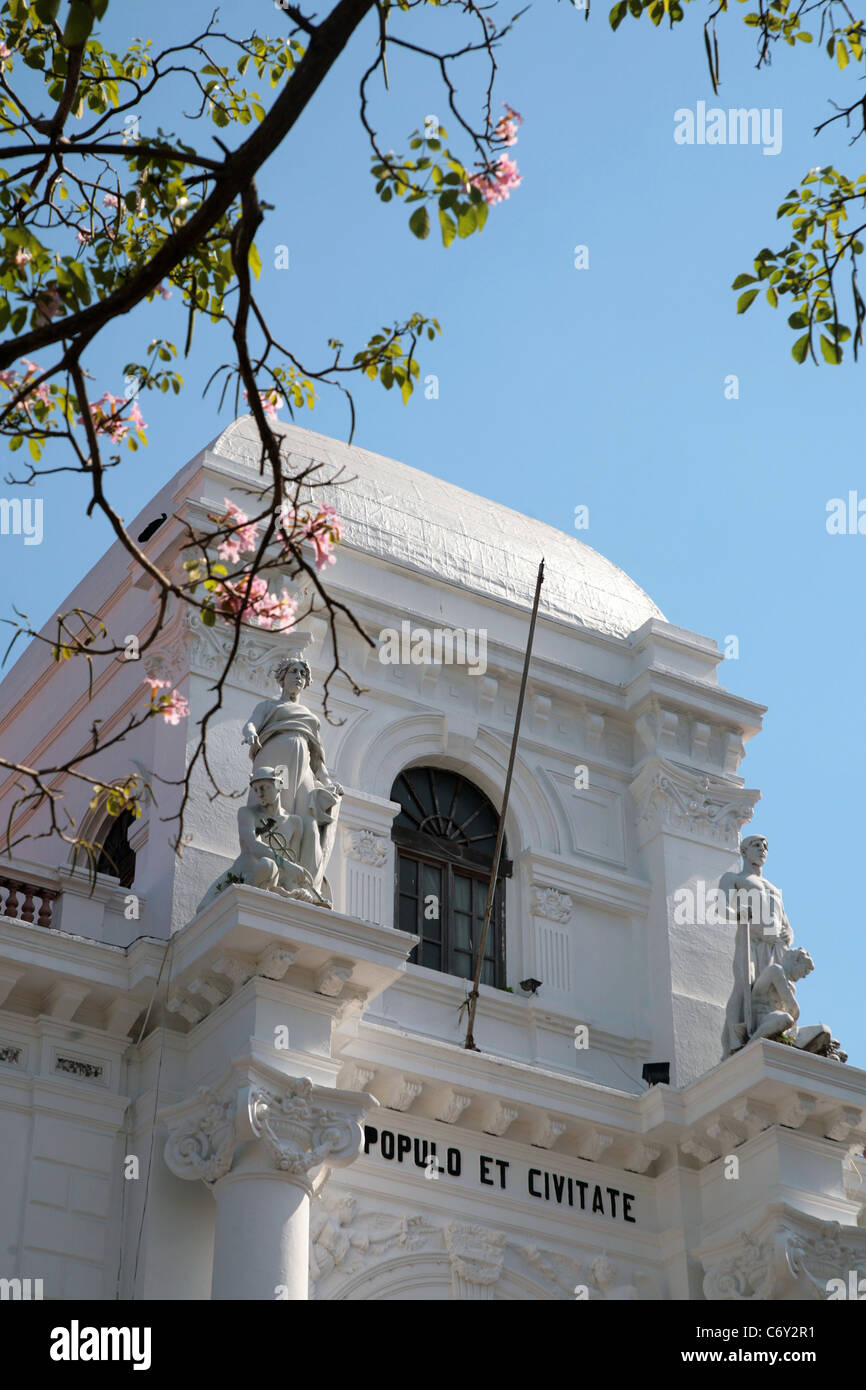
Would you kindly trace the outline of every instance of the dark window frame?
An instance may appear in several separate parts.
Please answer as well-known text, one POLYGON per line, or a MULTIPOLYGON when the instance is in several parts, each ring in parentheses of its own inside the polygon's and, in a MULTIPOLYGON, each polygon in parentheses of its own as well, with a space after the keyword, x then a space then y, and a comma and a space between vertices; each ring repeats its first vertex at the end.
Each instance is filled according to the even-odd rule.
POLYGON ((129 833, 136 820, 131 811, 127 809, 115 817, 108 818, 101 828, 99 844, 100 850, 96 871, 117 878, 120 887, 131 887, 134 881, 136 868, 136 854, 129 842, 129 833))
MULTIPOLYGON (((421 937, 420 941, 410 954, 409 962, 461 979, 471 979, 473 975, 480 927, 487 895, 492 859, 450 839, 426 834, 395 824, 391 834, 395 845, 395 925, 421 937), (470 945, 468 950, 457 944, 458 917, 465 914, 455 906, 460 879, 470 879, 470 945), (435 925, 424 917, 424 902, 431 884, 424 884, 425 868, 438 881, 439 919, 435 925), (408 891, 403 884, 403 864, 417 864, 415 891, 408 891), (440 964, 430 963, 437 953, 440 964)), ((482 971, 482 982, 502 990, 506 983, 505 879, 512 875, 512 862, 504 857, 500 863, 485 951, 485 967, 482 971)), ((487 804, 496 817, 495 809, 481 790, 461 776, 461 781, 479 800, 479 805, 487 804)), ((400 801, 397 777, 391 799, 400 801)), ((441 769, 407 769, 435 775, 441 769)))

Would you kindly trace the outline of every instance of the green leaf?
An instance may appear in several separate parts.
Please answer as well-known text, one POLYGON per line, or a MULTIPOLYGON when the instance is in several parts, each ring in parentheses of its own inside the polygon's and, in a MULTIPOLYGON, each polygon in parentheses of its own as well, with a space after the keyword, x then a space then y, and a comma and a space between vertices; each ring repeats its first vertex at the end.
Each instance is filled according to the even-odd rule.
POLYGON ((429 213, 425 204, 417 207, 410 217, 409 222, 409 226, 414 235, 420 239, 424 239, 429 235, 430 227, 430 222, 429 213))
POLYGON ((758 289, 749 289, 738 298, 737 303, 736 310, 738 314, 744 313, 751 304, 759 292, 758 289))
POLYGON ((443 244, 446 248, 450 246, 456 236, 457 228, 455 223, 448 213, 440 207, 439 212, 439 218, 443 244))
POLYGON ((63 34, 62 43, 67 48, 79 46, 85 43, 91 33, 94 17, 89 5, 83 0, 71 0, 70 8, 63 34))
POLYGON ((260 277, 262 265, 259 253, 254 243, 251 243, 249 254, 249 264, 257 281, 260 277))
POLYGON ((772 287, 768 287, 766 294, 767 301, 771 307, 776 308, 778 304, 778 297, 776 291, 772 287))
POLYGON ((809 335, 805 334, 795 342, 791 350, 795 361, 802 364, 806 359, 809 343, 809 335))
POLYGON ((825 360, 833 365, 837 365, 842 361, 843 353, 842 348, 838 346, 830 339, 822 334, 820 340, 821 350, 825 360))
POLYGON ((848 64, 849 60, 846 45, 839 39, 836 45, 836 57, 839 68, 843 70, 848 64))
POLYGON ((204 625, 210 627, 215 626, 215 614, 213 608, 209 607, 206 607, 201 610, 201 620, 204 625))
POLYGON ((59 9, 60 0, 36 0, 35 9, 38 17, 44 24, 50 24, 56 19, 59 9))
POLYGON ((619 26, 627 12, 627 0, 618 0, 618 3, 614 5, 609 14, 609 21, 612 29, 615 31, 619 26))
POLYGON ((741 289, 746 285, 755 282, 756 277, 745 274, 739 274, 732 284, 731 289, 736 290, 741 289))

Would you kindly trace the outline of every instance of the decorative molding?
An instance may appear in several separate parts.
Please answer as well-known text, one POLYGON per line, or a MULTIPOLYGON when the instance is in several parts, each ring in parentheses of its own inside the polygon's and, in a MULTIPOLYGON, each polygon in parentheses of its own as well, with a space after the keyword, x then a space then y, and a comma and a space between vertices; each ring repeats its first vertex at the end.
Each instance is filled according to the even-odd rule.
POLYGON ((825 1115, 822 1122, 824 1136, 832 1140, 842 1142, 848 1141, 854 1132, 861 1128, 863 1120, 863 1111, 858 1107, 842 1106, 825 1115))
POLYGON ((369 828, 345 832, 344 836, 345 852, 349 857, 376 868, 384 866, 388 859, 389 841, 369 828))
POLYGON ((799 1129, 814 1112, 816 1108, 816 1102, 814 1098, 804 1092, 795 1092, 782 1103, 777 1108, 778 1123, 787 1128, 799 1129))
POLYGON ((331 960, 324 963, 315 974, 315 988, 316 992, 330 998, 336 998, 341 994, 345 986, 351 979, 355 963, 348 961, 331 960))
POLYGON ((211 1007, 215 1007, 224 1002, 227 996, 227 992, 199 976, 188 979, 186 986, 190 993, 203 997, 211 1007))
POLYGON ((773 1264, 773 1239, 758 1241, 741 1231, 743 1244, 735 1253, 720 1260, 706 1271, 703 1282, 704 1297, 710 1301, 757 1301, 772 1298, 775 1281, 773 1264))
POLYGON ((718 1145, 709 1143, 706 1136, 696 1133, 680 1141, 679 1148, 682 1153, 695 1159, 700 1165, 705 1166, 714 1160, 718 1156, 719 1150, 718 1145))
POLYGON ((508 1105, 499 1100, 493 1100, 485 1108, 480 1127, 486 1133, 495 1135, 499 1137, 503 1136, 517 1117, 519 1112, 517 1107, 508 1105))
POLYGON ((534 1124, 531 1133, 530 1141, 533 1146, 549 1149, 553 1147, 561 1135, 565 1132, 567 1127, 564 1121, 559 1121, 548 1115, 541 1115, 534 1124))
POLYGON ((852 1280, 859 1280, 866 1268, 866 1232, 863 1228, 818 1220, 787 1206, 772 1207, 759 1226, 748 1232, 740 1231, 736 1250, 727 1249, 718 1257, 701 1255, 705 1270, 703 1289, 707 1300, 740 1301, 785 1300, 828 1300, 840 1281, 849 1298, 848 1288, 852 1280))
POLYGON ((289 1077, 257 1064, 249 1065, 240 1083, 232 1071, 216 1086, 199 1088, 192 1099, 163 1110, 161 1117, 170 1130, 164 1152, 167 1165, 177 1177, 214 1183, 230 1171, 237 1142, 243 1144, 245 1171, 255 1172, 256 1159, 250 1169, 250 1141, 260 1141, 263 1171, 274 1168, 313 1191, 309 1172, 323 1164, 343 1166, 353 1161, 363 1144, 363 1131, 359 1120, 374 1101, 368 1094, 334 1090, 314 1085, 309 1077, 289 1077))
POLYGON ((463 1112, 472 1102, 471 1094, 463 1093, 455 1089, 449 1089, 442 1098, 434 1112, 437 1119, 448 1124, 455 1124, 463 1112))
POLYGON ((0 1063, 16 1066, 21 1065, 22 1047, 9 1045, 0 1045, 0 1063))
POLYGON ((444 1229, 444 1237, 454 1279, 454 1297, 459 1298, 493 1298, 493 1288, 501 1274, 505 1255, 506 1233, 489 1230, 485 1226, 449 1220, 444 1229))
POLYGON ((341 1080, 342 1086, 348 1090, 366 1091, 375 1076, 375 1069, 366 1067, 359 1063, 351 1063, 345 1068, 341 1080))
POLYGON ((227 978, 231 981, 234 988, 239 988, 254 975, 254 967, 248 963, 226 954, 222 954, 214 959, 210 967, 213 972, 227 978))
POLYGON ((187 1119, 170 1134, 165 1146, 164 1155, 168 1168, 179 1178, 213 1183, 229 1171, 236 1142, 235 1127, 235 1097, 220 1097, 207 1087, 199 1087, 196 1093, 197 1105, 187 1119))
POLYGON ((84 1079, 100 1079, 104 1074, 104 1067, 94 1063, 90 1063, 79 1059, 62 1056, 57 1056, 55 1060, 54 1071, 80 1077, 84 1079))
POLYGON ((658 756, 647 762, 630 785, 630 791, 637 807, 637 826, 639 834, 644 841, 661 831, 673 830, 733 848, 738 844, 741 827, 750 820, 760 792, 737 787, 719 777, 697 774, 658 756))
POLYGON ((407 1111, 421 1093, 423 1086, 423 1081, 398 1073, 382 1080, 376 1091, 377 1099, 386 1108, 402 1112, 407 1111))
POLYGON ((81 1005, 90 993, 90 986, 75 980, 60 979, 55 982, 47 992, 44 1003, 44 1011, 57 1021, 70 1022, 81 1005))
POLYGON ((294 961, 298 953, 297 948, 284 946, 276 942, 271 942, 259 957, 256 966, 256 972, 265 978, 273 980, 278 980, 283 978, 294 961))
POLYGON ((166 1009, 169 1013, 178 1014, 191 1024, 194 1025, 201 1021, 205 1015, 204 1011, 200 1009, 190 1002, 186 995, 177 991, 166 1000, 166 1009))
POLYGON ((645 1143, 641 1140, 637 1140, 628 1147, 622 1161, 622 1167, 628 1171, 643 1173, 661 1156, 661 1149, 645 1143))
POLYGON ((581 1132, 576 1138, 576 1149, 579 1156, 583 1159, 596 1162, 601 1160, 604 1154, 614 1141, 614 1136, 595 1130, 581 1132))
POLYGON ((535 916, 541 916, 560 923, 569 922, 573 911, 573 900, 569 894, 560 891, 551 887, 535 886, 534 891, 535 900, 533 912, 535 916))
POLYGON ((356 1157, 364 1135, 357 1120, 317 1103, 312 1082, 308 1077, 287 1081, 279 1091, 268 1088, 252 1089, 248 1097, 249 1122, 253 1134, 262 1140, 277 1169, 293 1176, 303 1176, 326 1160, 335 1163, 356 1157))

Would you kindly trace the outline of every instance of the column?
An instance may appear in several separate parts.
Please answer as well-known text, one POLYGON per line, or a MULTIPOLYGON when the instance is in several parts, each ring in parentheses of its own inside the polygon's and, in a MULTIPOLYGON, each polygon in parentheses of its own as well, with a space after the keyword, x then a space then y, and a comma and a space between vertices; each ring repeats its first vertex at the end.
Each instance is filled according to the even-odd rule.
POLYGON ((179 1179, 204 1181, 215 1194, 216 1216, 212 1292, 213 1300, 307 1300, 308 1292, 309 1238, 309 1199, 323 1166, 346 1166, 356 1159, 363 1141, 362 1116, 378 1103, 370 1095, 315 1086, 309 1078, 285 1076, 257 1063, 231 1072, 218 1086, 200 1088, 194 1098, 161 1112, 169 1131, 164 1160, 179 1179))

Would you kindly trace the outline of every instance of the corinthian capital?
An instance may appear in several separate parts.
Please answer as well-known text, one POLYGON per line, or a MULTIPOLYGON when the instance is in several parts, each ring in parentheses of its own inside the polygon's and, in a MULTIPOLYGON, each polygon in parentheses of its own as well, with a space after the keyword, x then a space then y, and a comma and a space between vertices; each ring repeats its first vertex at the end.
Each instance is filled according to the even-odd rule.
POLYGON ((164 1153, 166 1164, 177 1177, 212 1184, 232 1170, 238 1144, 239 1163, 245 1170, 278 1171, 296 1179, 306 1179, 307 1173, 321 1165, 346 1166, 356 1158, 363 1142, 362 1117, 379 1104, 372 1096, 356 1091, 340 1091, 315 1085, 308 1077, 292 1078, 257 1063, 234 1067, 215 1087, 201 1087, 191 1099, 163 1110, 160 1117, 170 1130, 164 1153))
POLYGON ((166 1163, 175 1176, 191 1180, 201 1179, 211 1184, 230 1169, 236 1140, 233 1097, 221 1098, 210 1088, 200 1087, 191 1105, 181 1107, 172 1107, 172 1111, 184 1111, 173 1128, 169 1112, 164 1113, 171 1129, 164 1153, 166 1163))
POLYGON ((353 1092, 355 1103, 351 1111, 321 1102, 338 1093, 315 1087, 308 1078, 300 1078, 277 1090, 270 1088, 252 1088, 247 1099, 250 1129, 263 1143, 277 1169, 299 1177, 324 1162, 334 1166, 344 1166, 354 1160, 360 1150, 364 1135, 359 1120, 365 1108, 357 1102, 364 1098, 353 1092))

